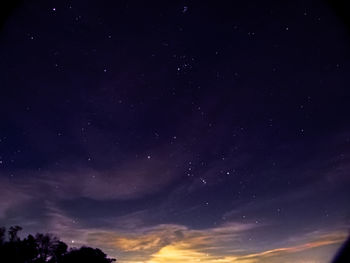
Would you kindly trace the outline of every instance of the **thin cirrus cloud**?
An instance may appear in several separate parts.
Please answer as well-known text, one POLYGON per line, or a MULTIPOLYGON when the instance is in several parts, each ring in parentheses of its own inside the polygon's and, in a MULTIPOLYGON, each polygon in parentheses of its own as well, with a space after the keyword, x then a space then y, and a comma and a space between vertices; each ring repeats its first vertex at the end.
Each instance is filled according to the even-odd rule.
POLYGON ((118 257, 119 262, 135 263, 140 262, 154 263, 171 262, 195 262, 199 261, 208 263, 229 262, 251 263, 256 262, 280 262, 283 258, 284 262, 295 262, 296 258, 301 262, 304 255, 319 262, 327 262, 336 249, 346 237, 344 230, 335 229, 316 231, 299 236, 286 241, 283 247, 278 245, 262 250, 252 244, 248 244, 243 241, 259 228, 264 230, 264 225, 244 224, 232 222, 215 227, 204 229, 193 229, 183 225, 171 224, 164 224, 140 227, 136 229, 108 229, 84 228, 65 215, 58 209, 53 209, 51 214, 52 218, 51 225, 54 231, 61 234, 63 239, 69 242, 74 240, 74 245, 87 244, 103 248, 109 255, 118 257))
POLYGON ((32 200, 33 196, 26 192, 26 188, 24 184, 20 187, 10 182, 10 181, 0 177, 0 184, 1 184, 3 188, 0 192, 0 219, 2 219, 8 216, 8 214, 11 210, 15 210, 18 207, 32 200))
MULTIPOLYGON (((181 224, 168 224, 146 225, 139 221, 135 223, 138 227, 128 227, 122 228, 110 227, 104 228, 88 227, 82 222, 69 216, 53 202, 45 201, 46 212, 42 217, 47 219, 42 222, 42 226, 48 231, 57 235, 72 246, 88 245, 102 248, 109 256, 117 257, 120 262, 131 263, 143 262, 148 263, 177 262, 195 262, 199 261, 208 263, 231 262, 247 263, 264 262, 286 262, 303 262, 303 256, 318 263, 328 262, 341 242, 346 238, 345 229, 332 229, 315 231, 291 237, 263 248, 256 244, 247 242, 248 237, 255 233, 260 232, 268 237, 269 225, 231 222, 213 227, 202 229, 195 229, 181 224)), ((116 226, 124 223, 126 219, 130 221, 135 217, 139 218, 141 211, 113 219, 116 226)))
MULTIPOLYGON (((214 249, 219 243, 224 249, 233 244, 225 240, 221 240, 212 236, 216 229, 205 232, 205 231, 194 237, 184 238, 180 241, 176 241, 168 245, 162 247, 156 252, 150 255, 148 260, 144 262, 151 263, 174 262, 197 262, 197 261, 210 263, 219 262, 242 262, 246 263, 251 262, 280 262, 281 260, 290 258, 291 261, 288 260, 283 262, 295 262, 295 257, 307 253, 311 254, 315 253, 314 257, 319 257, 318 253, 320 248, 329 247, 328 252, 334 250, 331 246, 342 242, 346 236, 339 232, 325 237, 320 236, 310 241, 294 246, 273 248, 269 250, 254 252, 254 249, 244 246, 235 246, 237 247, 236 251, 223 253, 214 249), (209 239, 206 237, 213 237, 213 239, 209 239)), ((133 260, 125 260, 128 262, 136 262, 133 260)), ((235 234, 236 238, 241 235, 235 234)), ((248 233, 241 233, 242 236, 248 233)), ((328 257, 333 253, 328 253, 328 257)), ((316 261, 319 262, 328 262, 326 261, 316 261)), ((223 226, 221 230, 226 229, 223 226)))
MULTIPOLYGON (((139 198, 149 194, 154 194, 178 179, 184 174, 180 167, 180 163, 188 156, 186 154, 178 151, 173 152, 169 157, 164 154, 164 149, 153 150, 153 155, 144 154, 135 160, 127 160, 112 167, 107 167, 103 169, 90 167, 85 164, 66 165, 64 170, 53 167, 55 169, 43 169, 39 171, 25 170, 17 171, 16 176, 10 180, 5 180, 7 185, 6 189, 16 189, 16 191, 9 190, 1 194, 12 195, 15 191, 18 196, 14 199, 23 199, 25 195, 35 199, 37 197, 53 200, 71 199, 83 197, 98 200, 109 200, 118 199, 123 200, 139 198)), ((6 206, 0 209, 5 210, 6 206)))
POLYGON ((121 162, 110 167, 98 168, 89 167, 86 165, 70 166, 71 170, 61 171, 57 171, 49 175, 43 176, 56 193, 59 198, 67 198, 84 197, 99 200, 105 200, 118 199, 123 200, 139 198, 151 194, 155 194, 180 178, 185 174, 181 165, 190 155, 177 148, 174 149, 164 145, 140 154, 136 154, 138 158, 128 158, 121 162))

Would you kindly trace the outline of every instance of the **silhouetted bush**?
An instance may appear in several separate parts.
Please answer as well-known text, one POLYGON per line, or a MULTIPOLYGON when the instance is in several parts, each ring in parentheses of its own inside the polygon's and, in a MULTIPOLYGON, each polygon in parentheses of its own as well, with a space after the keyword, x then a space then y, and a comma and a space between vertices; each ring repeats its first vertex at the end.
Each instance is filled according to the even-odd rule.
POLYGON ((350 261, 350 237, 348 237, 348 238, 341 248, 339 250, 335 258, 332 263, 349 263, 350 261))
POLYGON ((35 236, 29 235, 21 241, 18 232, 23 229, 17 225, 9 228, 6 235, 6 230, 4 227, 0 228, 0 262, 3 263, 81 263, 110 263, 116 260, 106 257, 108 256, 99 249, 87 247, 75 248, 68 249, 67 245, 56 237, 50 234, 36 234, 35 236))

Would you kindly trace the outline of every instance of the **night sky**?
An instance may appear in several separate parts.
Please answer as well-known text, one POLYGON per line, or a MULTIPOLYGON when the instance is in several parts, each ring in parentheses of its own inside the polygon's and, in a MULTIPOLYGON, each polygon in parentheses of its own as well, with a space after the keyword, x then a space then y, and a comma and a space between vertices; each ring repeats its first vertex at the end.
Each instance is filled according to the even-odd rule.
POLYGON ((0 226, 22 225, 24 233, 49 232, 55 234, 71 246, 87 245, 99 248, 122 263, 153 263, 174 262, 235 263, 270 262, 327 263, 347 236, 350 223, 350 28, 336 8, 325 1, 137 1, 29 0, 18 2, 2 19, 0 33, 0 226))

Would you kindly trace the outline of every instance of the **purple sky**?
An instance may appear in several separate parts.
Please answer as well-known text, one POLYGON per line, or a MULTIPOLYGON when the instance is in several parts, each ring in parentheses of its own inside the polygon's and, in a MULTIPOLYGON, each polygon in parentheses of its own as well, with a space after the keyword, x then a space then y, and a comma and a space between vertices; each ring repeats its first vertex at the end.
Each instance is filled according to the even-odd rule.
POLYGON ((52 232, 73 246, 87 245, 99 247, 120 261, 133 263, 188 262, 200 261, 209 263, 230 262, 250 263, 257 262, 328 262, 346 237, 349 229, 350 169, 350 100, 349 29, 340 12, 326 1, 240 1, 51 1, 19 1, 3 20, 0 30, 0 226, 21 225, 25 233, 52 232))

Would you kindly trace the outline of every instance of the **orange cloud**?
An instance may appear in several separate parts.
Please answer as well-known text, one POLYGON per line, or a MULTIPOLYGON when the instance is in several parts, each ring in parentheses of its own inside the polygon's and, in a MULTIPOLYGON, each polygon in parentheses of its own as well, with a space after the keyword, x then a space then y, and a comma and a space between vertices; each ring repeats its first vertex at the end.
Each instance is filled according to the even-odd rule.
POLYGON ((320 247, 333 244, 337 244, 342 242, 346 239, 347 235, 343 233, 333 233, 328 235, 322 236, 317 240, 299 245, 290 247, 280 248, 273 249, 253 254, 250 254, 242 257, 242 259, 247 258, 259 258, 263 257, 274 256, 283 254, 300 252, 301 251, 320 247))
MULTIPOLYGON (((204 230, 198 231, 188 230, 188 233, 179 241, 175 241, 162 247, 150 256, 149 260, 143 261, 146 263, 193 262, 216 263, 242 263, 267 262, 273 257, 285 258, 287 255, 325 246, 335 244, 340 244, 347 236, 343 233, 333 233, 319 237, 315 240, 295 246, 287 247, 277 248, 256 253, 243 254, 242 252, 229 255, 225 255, 225 250, 221 253, 211 252, 212 245, 213 246, 219 245, 214 242, 220 242, 220 234, 228 235, 228 232, 223 231, 224 227, 202 231, 204 230), (212 239, 207 238, 213 234, 212 239)), ((225 244, 227 249, 231 244, 225 244)), ((226 229, 232 229, 232 226, 226 229)), ((147 239, 143 239, 144 242, 147 239)))
MULTIPOLYGON (((262 251, 258 251, 256 247, 247 247, 242 244, 242 239, 254 232, 259 225, 253 224, 227 223, 218 227, 198 230, 192 229, 181 225, 167 224, 150 227, 138 228, 131 232, 130 230, 118 231, 113 231, 94 229, 79 229, 79 232, 74 232, 75 240, 81 240, 83 243, 103 248, 108 254, 117 258, 119 262, 126 263, 165 263, 180 262, 184 263, 188 262, 221 263, 261 263, 266 262, 273 263, 282 261, 286 263, 291 262, 299 262, 308 263, 315 262, 319 263, 328 261, 339 244, 345 240, 346 236, 346 231, 328 232, 316 231, 288 239, 286 242, 293 245, 282 247, 277 247, 262 251), (312 255, 317 253, 317 259, 312 255), (303 254, 305 258, 298 257, 303 254)), ((62 228, 69 224, 68 218, 64 218, 62 228)), ((59 216, 57 219, 63 220, 59 216)))

